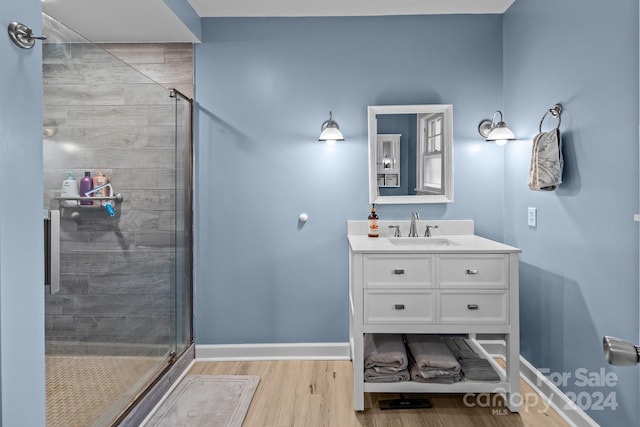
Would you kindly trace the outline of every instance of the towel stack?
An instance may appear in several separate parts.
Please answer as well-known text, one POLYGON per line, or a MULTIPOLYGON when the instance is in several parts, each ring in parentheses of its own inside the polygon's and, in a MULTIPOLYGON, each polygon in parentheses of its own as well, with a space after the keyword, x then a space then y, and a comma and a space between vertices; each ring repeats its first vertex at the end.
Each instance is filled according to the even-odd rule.
POLYGON ((364 376, 364 380, 368 382, 390 382, 409 381, 410 377, 408 369, 408 360, 402 334, 364 334, 364 365, 365 369, 364 376))
POLYGON ((461 366, 440 336, 436 335, 406 335, 405 337, 410 356, 410 372, 412 380, 418 382, 426 382, 446 384, 451 384, 461 380, 460 376, 461 366))
POLYGON ((499 375, 493 368, 490 362, 474 351, 465 338, 460 336, 444 336, 425 334, 409 334, 404 336, 400 334, 364 334, 364 381, 369 382, 389 382, 412 381, 424 383, 430 383, 451 384, 462 380, 481 381, 500 381, 499 375))
POLYGON ((500 381, 500 377, 493 368, 488 360, 484 359, 471 348, 464 337, 445 337, 444 341, 447 346, 460 364, 463 378, 474 381, 500 381))

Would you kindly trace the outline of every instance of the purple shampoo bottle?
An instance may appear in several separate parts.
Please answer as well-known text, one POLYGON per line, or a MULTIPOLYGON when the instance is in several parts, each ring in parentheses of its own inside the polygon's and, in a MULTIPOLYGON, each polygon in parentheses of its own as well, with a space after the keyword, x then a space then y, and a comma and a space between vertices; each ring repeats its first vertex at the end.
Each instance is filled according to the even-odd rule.
MULTIPOLYGON (((85 193, 93 189, 93 181, 90 175, 90 172, 85 172, 85 176, 81 179, 80 184, 80 196, 85 198, 86 194, 85 193)), ((93 205, 93 201, 87 200, 80 200, 80 205, 88 206, 93 205)))

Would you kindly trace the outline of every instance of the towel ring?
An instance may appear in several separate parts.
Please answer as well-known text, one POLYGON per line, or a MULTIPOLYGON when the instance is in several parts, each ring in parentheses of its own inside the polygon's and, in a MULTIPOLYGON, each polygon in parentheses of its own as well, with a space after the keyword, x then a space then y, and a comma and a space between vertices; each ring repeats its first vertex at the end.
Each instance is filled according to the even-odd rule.
POLYGON ((539 124, 539 132, 542 132, 542 125, 544 120, 549 113, 554 117, 558 118, 558 123, 556 127, 557 128, 559 128, 561 123, 562 105, 558 103, 559 104, 554 104, 551 108, 546 111, 542 117, 539 124))

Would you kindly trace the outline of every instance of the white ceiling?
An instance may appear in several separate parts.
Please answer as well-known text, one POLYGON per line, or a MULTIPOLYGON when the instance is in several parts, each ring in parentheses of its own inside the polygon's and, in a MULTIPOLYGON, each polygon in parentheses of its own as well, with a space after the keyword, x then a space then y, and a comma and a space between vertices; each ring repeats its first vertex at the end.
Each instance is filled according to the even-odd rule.
POLYGON ((46 13, 67 26, 85 38, 94 42, 197 42, 195 37, 162 0, 42 0, 42 10, 46 13))
POLYGON ((503 13, 515 0, 323 0, 319 1, 303 0, 187 0, 201 17, 222 17, 229 16, 240 17, 309 16, 364 16, 397 15, 448 14, 467 13, 503 13))
MULTIPOLYGON (((43 11, 93 42, 198 42, 196 38, 165 4, 163 0, 42 0, 43 11)), ((365 16, 476 13, 504 13, 515 0, 320 0, 183 0, 189 2, 200 17, 265 17, 298 16, 365 16)))

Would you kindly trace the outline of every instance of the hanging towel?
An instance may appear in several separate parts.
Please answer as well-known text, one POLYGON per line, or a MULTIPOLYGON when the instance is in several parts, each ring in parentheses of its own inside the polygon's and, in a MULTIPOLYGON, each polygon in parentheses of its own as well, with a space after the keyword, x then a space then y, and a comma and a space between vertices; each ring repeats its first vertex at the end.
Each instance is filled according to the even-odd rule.
POLYGON ((553 191, 562 183, 563 161, 561 146, 561 137, 559 128, 554 129, 546 132, 541 132, 536 135, 533 140, 532 155, 528 181, 529 189, 539 191, 553 191))

